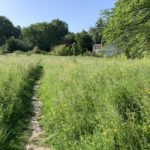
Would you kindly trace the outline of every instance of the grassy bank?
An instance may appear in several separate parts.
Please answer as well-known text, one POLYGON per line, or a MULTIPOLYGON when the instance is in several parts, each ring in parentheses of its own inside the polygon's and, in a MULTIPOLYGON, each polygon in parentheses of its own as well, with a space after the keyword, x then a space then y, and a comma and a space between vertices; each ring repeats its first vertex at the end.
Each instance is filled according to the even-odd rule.
POLYGON ((25 56, 1 56, 0 59, 0 149, 9 150, 22 150, 27 137, 27 132, 25 134, 25 131, 27 131, 29 120, 32 112, 32 107, 31 103, 32 91, 33 85, 39 74, 40 68, 38 65, 38 60, 25 56))
POLYGON ((44 72, 39 92, 39 96, 43 104, 42 107, 42 114, 41 123, 45 132, 46 139, 46 143, 48 146, 58 150, 106 150, 110 149, 129 150, 145 150, 150 148, 150 128, 149 124, 150 112, 149 108, 150 104, 150 60, 146 59, 140 60, 117 60, 80 57, 75 58, 55 57, 48 58, 48 57, 43 60, 44 72))

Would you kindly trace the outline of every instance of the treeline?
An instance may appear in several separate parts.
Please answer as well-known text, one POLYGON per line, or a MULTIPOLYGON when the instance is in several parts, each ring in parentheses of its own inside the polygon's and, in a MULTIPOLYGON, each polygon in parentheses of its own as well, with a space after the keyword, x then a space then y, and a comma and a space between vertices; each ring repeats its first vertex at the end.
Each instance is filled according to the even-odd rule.
POLYGON ((50 22, 45 22, 33 24, 27 27, 22 28, 19 26, 15 27, 11 21, 7 18, 3 16, 0 16, 0 52, 3 53, 11 53, 19 50, 25 52, 32 51, 36 53, 41 52, 51 52, 51 50, 53 54, 60 55, 77 55, 82 54, 88 51, 92 51, 93 44, 96 43, 100 43, 101 41, 101 36, 98 32, 98 26, 94 29, 94 33, 92 30, 89 32, 83 31, 79 33, 73 33, 69 32, 68 25, 67 23, 61 20, 57 19, 55 19, 50 22))
MULTIPOLYGON (((29 51, 36 53, 46 52, 50 52, 56 55, 78 55, 83 54, 87 52, 92 52, 93 43, 94 44, 98 43, 104 46, 105 51, 110 52, 110 46, 112 50, 113 48, 113 53, 116 54, 124 53, 128 58, 141 58, 150 53, 150 0, 117 0, 113 9, 108 9, 101 11, 100 16, 95 25, 95 26, 90 28, 89 31, 83 31, 75 34, 69 31, 67 23, 58 19, 55 19, 50 22, 45 22, 33 24, 27 27, 23 28, 19 26, 15 27, 10 20, 3 16, 0 16, 0 53, 10 53, 19 50, 26 52, 29 51)), ((99 51, 102 52, 101 48, 99 51)))

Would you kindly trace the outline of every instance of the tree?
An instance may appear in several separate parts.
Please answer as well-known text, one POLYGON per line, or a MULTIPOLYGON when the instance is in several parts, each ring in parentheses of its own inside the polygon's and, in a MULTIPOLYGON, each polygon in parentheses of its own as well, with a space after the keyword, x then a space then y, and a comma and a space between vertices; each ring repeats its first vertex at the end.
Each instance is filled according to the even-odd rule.
POLYGON ((77 43, 80 48, 81 46, 82 52, 83 53, 87 51, 92 51, 93 42, 91 36, 87 33, 89 32, 83 31, 79 33, 77 33, 75 38, 77 43))
POLYGON ((104 22, 102 18, 99 18, 96 23, 95 27, 91 27, 89 30, 89 35, 92 37, 93 43, 97 44, 95 43, 101 43, 102 45, 103 41, 103 32, 105 28, 105 26, 104 22))
POLYGON ((101 39, 101 46, 103 43, 103 34, 105 27, 105 23, 102 18, 101 19, 100 17, 96 23, 96 27, 98 31, 99 38, 101 39))
POLYGON ((98 18, 97 23, 96 21, 95 27, 91 27, 89 30, 89 33, 92 38, 93 42, 93 43, 97 44, 95 43, 99 43, 103 44, 105 41, 103 37, 103 33, 106 27, 107 22, 109 17, 112 15, 113 11, 113 9, 103 9, 105 10, 101 10, 100 13, 100 18, 98 18))
POLYGON ((9 51, 12 52, 17 51, 15 50, 20 50, 26 52, 30 50, 31 50, 32 46, 31 44, 26 41, 20 40, 22 39, 17 39, 13 37, 11 37, 11 38, 6 41, 6 42, 9 46, 9 51))
POLYGON ((10 38, 12 36, 17 37, 15 38, 19 37, 20 33, 20 29, 18 26, 17 28, 15 27, 14 26, 11 21, 7 18, 3 16, 0 16, 0 46, 4 44, 6 40, 10 38))
POLYGON ((32 47, 30 43, 27 42, 20 39, 16 39, 15 37, 13 37, 9 38, 8 40, 6 40, 5 44, 0 48, 6 53, 11 53, 17 50, 24 51, 25 52, 31 50, 31 46, 32 47))
POLYGON ((49 50, 52 43, 52 35, 51 30, 52 32, 52 26, 50 24, 43 22, 45 23, 39 23, 30 25, 29 27, 23 28, 22 33, 23 40, 24 38, 25 40, 30 42, 31 44, 32 42, 33 47, 36 46, 38 46, 40 49, 45 50, 49 50))
POLYGON ((16 26, 14 30, 15 30, 14 35, 12 35, 16 38, 20 38, 21 32, 21 28, 18 24, 18 26, 16 26))
POLYGON ((77 55, 75 56, 82 54, 82 50, 80 46, 76 43, 73 43, 71 47, 72 56, 73 55, 77 55))
POLYGON ((109 18, 108 24, 106 29, 104 33, 107 43, 112 43, 114 44, 125 52, 126 56, 129 58, 142 57, 145 51, 149 51, 150 47, 150 42, 149 44, 150 38, 150 1, 148 0, 120 0, 116 2, 113 15, 109 18))
POLYGON ((75 34, 70 32, 64 36, 63 43, 67 45, 72 45, 75 41, 75 34))
POLYGON ((68 24, 65 22, 58 19, 53 19, 55 20, 52 20, 51 24, 53 27, 53 29, 54 33, 53 33, 55 38, 54 43, 55 44, 60 44, 62 41, 64 37, 64 36, 68 34, 68 24))
POLYGON ((41 50, 45 50, 48 51, 54 46, 62 43, 63 39, 66 34, 68 34, 68 27, 67 23, 64 22, 57 19, 49 23, 46 22, 34 24, 30 25, 29 27, 23 28, 22 33, 22 37, 33 44, 33 46, 38 46, 41 50))
POLYGON ((100 11, 100 15, 102 20, 103 20, 104 25, 106 26, 108 21, 110 17, 112 17, 114 10, 115 9, 111 8, 109 9, 104 9, 100 11))
POLYGON ((95 27, 91 27, 89 30, 89 35, 90 35, 92 39, 94 44, 102 43, 101 42, 101 36, 97 28, 95 27))

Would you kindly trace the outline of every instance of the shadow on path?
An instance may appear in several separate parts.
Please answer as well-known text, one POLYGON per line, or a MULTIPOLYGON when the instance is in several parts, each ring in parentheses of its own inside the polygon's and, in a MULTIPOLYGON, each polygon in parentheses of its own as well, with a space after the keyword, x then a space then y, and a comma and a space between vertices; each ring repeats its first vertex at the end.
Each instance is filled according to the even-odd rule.
POLYGON ((30 123, 32 115, 33 115, 33 111, 32 98, 34 94, 34 90, 33 88, 36 83, 40 78, 42 75, 43 69, 41 65, 37 65, 37 66, 33 68, 32 67, 28 75, 23 84, 22 84, 17 96, 18 99, 12 110, 13 110, 9 118, 8 119, 3 121, 4 122, 2 126, 3 131, 5 134, 5 138, 3 138, 3 141, 0 141, 0 149, 9 150, 23 150, 28 137, 28 127, 30 123))

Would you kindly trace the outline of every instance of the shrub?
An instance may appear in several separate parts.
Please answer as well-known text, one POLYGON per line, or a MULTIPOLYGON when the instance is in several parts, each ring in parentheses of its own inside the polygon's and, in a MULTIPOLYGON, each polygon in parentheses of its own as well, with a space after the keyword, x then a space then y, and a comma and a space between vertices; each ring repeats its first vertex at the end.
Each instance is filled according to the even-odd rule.
POLYGON ((63 56, 68 56, 77 55, 75 56, 82 54, 82 49, 77 43, 73 43, 71 46, 67 46, 64 44, 58 45, 60 46, 55 46, 53 49, 52 55, 53 54, 63 56))
POLYGON ((8 53, 9 49, 9 45, 7 44, 3 45, 0 47, 0 54, 4 54, 8 53))
POLYGON ((16 55, 20 55, 25 53, 24 52, 20 50, 16 50, 15 53, 16 55))
POLYGON ((41 54, 41 51, 38 46, 35 46, 32 51, 33 54, 41 54))
POLYGON ((28 56, 29 56, 33 53, 30 51, 29 51, 25 54, 28 56))
POLYGON ((83 53, 87 51, 92 51, 93 42, 91 36, 85 31, 78 33, 77 34, 75 38, 77 43, 82 49, 82 53, 83 53))
POLYGON ((80 46, 78 44, 74 43, 73 42, 71 49, 72 54, 74 55, 78 55, 82 54, 82 50, 80 46))
POLYGON ((56 46, 53 48, 53 54, 63 56, 73 55, 72 54, 70 47, 67 46, 63 44, 56 46))
POLYGON ((29 43, 20 39, 16 39, 13 37, 10 38, 10 39, 6 41, 6 43, 4 47, 4 50, 11 53, 17 50, 20 50, 25 52, 29 50, 30 48, 31 50, 32 45, 29 43))

